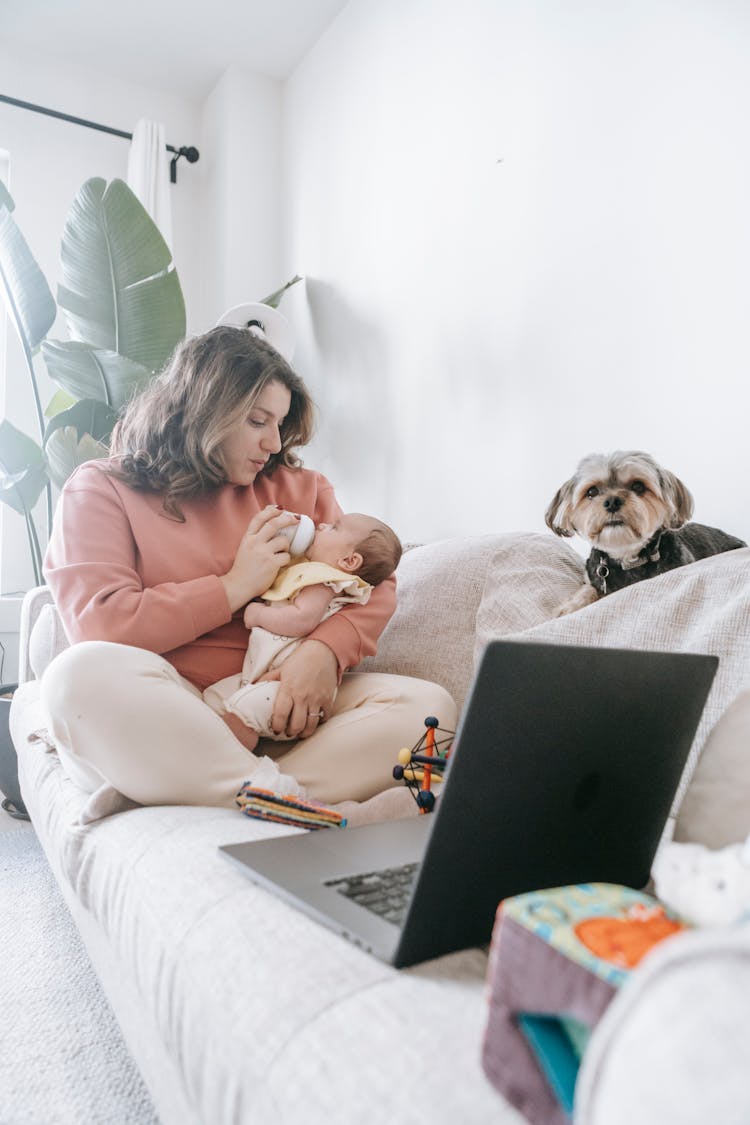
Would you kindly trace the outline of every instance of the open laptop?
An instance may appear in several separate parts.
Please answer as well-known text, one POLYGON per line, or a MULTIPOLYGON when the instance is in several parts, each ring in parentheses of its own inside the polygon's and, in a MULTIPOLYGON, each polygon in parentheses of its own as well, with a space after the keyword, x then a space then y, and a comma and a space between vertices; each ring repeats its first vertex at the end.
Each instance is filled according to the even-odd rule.
POLYGON ((495 640, 485 650, 464 709, 434 813, 356 828, 332 829, 225 846, 221 850, 241 865, 249 877, 397 968, 489 941, 497 905, 505 897, 531 890, 592 881, 622 883, 639 889, 645 885, 718 663, 715 656, 566 646, 495 640), (411 883, 401 919, 396 891, 380 903, 377 884, 384 869, 411 883))

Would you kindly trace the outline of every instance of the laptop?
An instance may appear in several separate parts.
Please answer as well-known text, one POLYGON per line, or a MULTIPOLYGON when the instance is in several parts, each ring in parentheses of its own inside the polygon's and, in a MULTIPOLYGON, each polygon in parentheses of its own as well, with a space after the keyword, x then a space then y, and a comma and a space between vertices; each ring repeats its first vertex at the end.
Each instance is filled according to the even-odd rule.
POLYGON ((567 646, 497 640, 488 645, 479 664, 458 728, 434 813, 354 828, 336 828, 224 846, 220 849, 257 882, 386 962, 399 968, 489 941, 498 902, 514 894, 556 886, 597 881, 625 884, 638 889, 645 885, 718 663, 715 656, 567 646), (382 871, 397 888, 381 897, 382 871))

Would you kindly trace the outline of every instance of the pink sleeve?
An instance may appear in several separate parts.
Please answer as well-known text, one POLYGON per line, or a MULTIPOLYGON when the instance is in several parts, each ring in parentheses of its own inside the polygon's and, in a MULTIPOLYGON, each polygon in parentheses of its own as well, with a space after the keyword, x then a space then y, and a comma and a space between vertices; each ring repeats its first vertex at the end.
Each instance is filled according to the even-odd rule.
POLYGON ((221 579, 212 575, 145 588, 136 567, 136 550, 130 523, 117 492, 104 474, 89 474, 85 482, 72 481, 63 489, 55 514, 54 527, 45 558, 45 573, 70 641, 108 640, 164 653, 195 640, 199 636, 230 621, 231 613, 221 579))
MULTIPOLYGON (((310 637, 326 644, 337 657, 340 673, 354 667, 365 657, 376 653, 378 639, 395 611, 396 605, 396 579, 392 576, 375 587, 366 605, 342 608, 311 632, 310 637)), ((326 482, 327 487, 319 492, 314 517, 316 523, 334 521, 342 512, 331 486, 326 482)))
POLYGON ((347 607, 340 610, 321 624, 309 636, 324 642, 336 655, 341 673, 356 666, 365 656, 374 655, 377 649, 377 641, 396 609, 396 580, 392 576, 375 587, 366 605, 347 607))

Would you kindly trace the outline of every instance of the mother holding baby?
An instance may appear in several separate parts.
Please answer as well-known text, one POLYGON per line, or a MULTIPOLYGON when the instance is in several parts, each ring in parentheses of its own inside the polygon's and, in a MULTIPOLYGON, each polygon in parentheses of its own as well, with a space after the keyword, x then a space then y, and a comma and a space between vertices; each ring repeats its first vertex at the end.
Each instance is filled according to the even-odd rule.
POLYGON ((283 792, 295 782, 309 798, 328 804, 366 800, 393 785, 392 769, 401 745, 414 743, 428 714, 439 715, 442 727, 455 726, 455 704, 440 686, 407 677, 350 671, 367 655, 375 654, 377 641, 396 606, 396 582, 392 576, 374 586, 366 603, 346 605, 317 625, 267 678, 278 681, 272 728, 291 741, 257 741, 203 700, 203 689, 241 672, 249 638, 242 611, 265 592, 290 560, 288 530, 300 512, 319 524, 334 524, 342 514, 330 482, 319 473, 302 467, 296 452, 311 439, 313 407, 305 385, 277 351, 247 328, 222 326, 182 343, 164 371, 128 406, 113 432, 110 458, 80 465, 63 488, 45 561, 45 575, 72 645, 51 663, 41 683, 50 729, 68 776, 90 795, 87 820, 134 803, 235 806, 235 794, 248 780, 283 792))

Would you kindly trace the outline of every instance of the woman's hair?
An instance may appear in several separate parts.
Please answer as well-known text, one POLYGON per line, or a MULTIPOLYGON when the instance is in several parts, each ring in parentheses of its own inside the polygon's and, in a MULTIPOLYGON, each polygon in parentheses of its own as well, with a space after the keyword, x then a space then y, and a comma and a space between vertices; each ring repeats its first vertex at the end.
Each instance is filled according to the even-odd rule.
POLYGON ((356 550, 362 555, 363 563, 357 572, 358 576, 371 585, 375 586, 394 573, 400 561, 402 553, 402 545, 396 533, 387 525, 381 521, 372 518, 373 528, 356 546, 356 550))
POLYGON ((221 447, 232 430, 245 419, 265 387, 274 382, 282 384, 291 394, 290 409, 280 428, 281 450, 270 457, 262 473, 269 474, 279 465, 297 467, 301 463, 294 450, 310 441, 313 425, 313 403, 303 382, 278 352, 248 329, 221 325, 179 344, 165 368, 127 407, 113 430, 109 452, 115 459, 108 472, 135 489, 162 494, 165 511, 178 519, 184 519, 179 503, 226 483, 227 477, 221 447))

